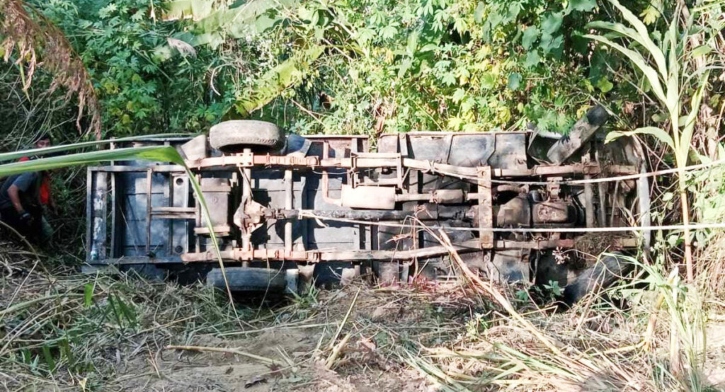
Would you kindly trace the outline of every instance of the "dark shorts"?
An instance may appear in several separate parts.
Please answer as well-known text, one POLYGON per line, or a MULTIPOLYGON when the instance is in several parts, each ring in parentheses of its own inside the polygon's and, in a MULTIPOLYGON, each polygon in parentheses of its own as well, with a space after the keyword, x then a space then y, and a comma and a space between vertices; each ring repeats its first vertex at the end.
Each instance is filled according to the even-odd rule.
POLYGON ((29 225, 25 222, 21 221, 20 216, 13 206, 9 208, 0 209, 0 219, 5 223, 17 231, 22 235, 32 242, 37 242, 41 240, 43 229, 42 217, 43 218, 42 208, 30 208, 25 210, 33 216, 33 222, 29 225))

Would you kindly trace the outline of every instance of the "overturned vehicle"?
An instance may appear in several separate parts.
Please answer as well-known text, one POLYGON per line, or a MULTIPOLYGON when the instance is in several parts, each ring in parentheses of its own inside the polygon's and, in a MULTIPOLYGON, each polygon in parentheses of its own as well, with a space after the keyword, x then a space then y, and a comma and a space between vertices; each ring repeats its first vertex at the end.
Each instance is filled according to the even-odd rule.
POLYGON ((240 291, 294 291, 306 284, 326 285, 363 274, 387 285, 419 278, 439 280, 456 276, 450 260, 450 246, 444 246, 436 233, 445 232, 463 261, 472 270, 498 281, 558 282, 571 302, 626 272, 616 255, 596 263, 600 251, 617 255, 636 249, 642 239, 626 231, 590 234, 591 228, 648 226, 649 188, 644 162, 642 150, 635 139, 623 137, 604 145, 606 111, 597 105, 573 126, 566 138, 535 131, 474 133, 427 132, 383 135, 376 141, 376 152, 371 152, 371 141, 365 136, 289 136, 272 123, 247 120, 226 121, 211 128, 209 134, 192 138, 142 139, 133 145, 167 144, 178 148, 199 184, 210 213, 205 215, 183 166, 131 161, 88 168, 86 271, 111 270, 135 270, 147 276, 189 276, 190 271, 210 285, 240 291), (226 272, 223 277, 209 231, 217 237, 226 272), (591 283, 603 274, 604 283, 591 283))

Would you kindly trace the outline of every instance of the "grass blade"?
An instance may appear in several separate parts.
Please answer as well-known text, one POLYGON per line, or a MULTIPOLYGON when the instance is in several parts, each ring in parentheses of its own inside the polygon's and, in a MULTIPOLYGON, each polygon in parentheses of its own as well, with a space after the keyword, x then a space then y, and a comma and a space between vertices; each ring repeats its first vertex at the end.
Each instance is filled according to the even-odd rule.
POLYGON ((180 165, 184 165, 184 161, 178 153, 173 147, 167 146, 158 147, 154 146, 129 148, 81 153, 6 164, 0 165, 0 178, 22 173, 29 172, 51 170, 67 167, 94 163, 113 160, 125 160, 132 159, 167 162, 172 162, 180 165))
POLYGON ((135 141, 152 140, 158 138, 183 137, 191 137, 197 135, 189 134, 159 134, 155 135, 137 136, 114 139, 75 143, 67 145, 61 145, 38 149, 31 149, 4 153, 0 153, 0 162, 5 161, 13 161, 24 157, 35 156, 40 156, 85 148, 99 146, 112 143, 116 143, 130 141, 135 141))
POLYGON ((662 142, 666 143, 670 148, 674 149, 674 142, 671 136, 665 131, 660 128, 656 127, 643 127, 635 129, 634 131, 623 132, 619 131, 613 131, 608 133, 605 140, 605 144, 616 139, 623 136, 629 136, 641 134, 645 134, 650 135, 655 137, 662 142))

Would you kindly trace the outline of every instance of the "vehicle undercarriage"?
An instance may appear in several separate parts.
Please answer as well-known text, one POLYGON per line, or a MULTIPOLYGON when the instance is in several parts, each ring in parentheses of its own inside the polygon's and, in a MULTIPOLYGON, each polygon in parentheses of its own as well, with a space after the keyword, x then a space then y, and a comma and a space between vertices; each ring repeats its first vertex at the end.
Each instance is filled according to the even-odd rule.
POLYGON ((649 185, 646 177, 636 175, 646 171, 641 149, 634 138, 622 138, 603 144, 606 110, 595 106, 563 137, 534 131, 473 133, 424 132, 382 135, 376 142, 376 152, 371 152, 371 140, 364 136, 286 136, 273 124, 255 121, 231 121, 219 124, 207 134, 193 138, 142 140, 135 145, 166 144, 177 146, 200 186, 209 210, 208 223, 183 166, 125 161, 88 169, 88 234, 87 271, 112 268, 133 269, 156 276, 186 268, 194 270, 212 286, 225 286, 210 237, 210 226, 218 240, 230 288, 240 291, 266 290, 297 290, 297 282, 322 285, 371 272, 385 285, 416 278, 445 279, 455 276, 449 260, 450 249, 441 244, 436 233, 444 232, 469 268, 498 281, 556 282, 566 287, 602 252, 624 252, 637 247, 641 239, 625 232, 587 235, 587 228, 648 225, 649 185), (608 182, 603 178, 629 175, 633 178, 608 182))

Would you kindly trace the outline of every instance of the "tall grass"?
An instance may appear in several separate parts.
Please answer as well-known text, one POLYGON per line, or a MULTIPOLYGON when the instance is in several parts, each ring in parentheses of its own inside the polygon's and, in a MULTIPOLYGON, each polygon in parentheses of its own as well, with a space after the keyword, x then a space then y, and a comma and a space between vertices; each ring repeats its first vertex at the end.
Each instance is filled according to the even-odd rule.
MULTIPOLYGON (((666 371, 678 381, 684 390, 701 390, 700 370, 705 360, 705 327, 706 313, 704 295, 713 295, 713 282, 721 281, 719 263, 705 260, 696 268, 693 251, 693 238, 697 234, 699 249, 721 249, 722 235, 695 233, 689 229, 691 209, 689 191, 694 190, 695 213, 703 221, 711 220, 713 216, 723 217, 712 199, 720 200, 721 196, 710 194, 723 189, 711 189, 712 169, 695 177, 695 183, 686 176, 684 169, 693 155, 704 162, 715 158, 697 154, 693 149, 693 137, 707 138, 713 135, 696 135, 696 127, 703 122, 703 98, 716 81, 711 79, 711 74, 718 75, 724 68, 723 56, 718 54, 718 42, 723 41, 719 35, 722 28, 721 11, 711 15, 712 11, 721 10, 725 3, 718 1, 705 2, 690 10, 685 2, 677 1, 666 29, 649 28, 628 9, 615 0, 609 0, 626 23, 594 22, 588 26, 597 29, 607 31, 607 35, 590 34, 585 36, 605 45, 627 58, 633 68, 641 73, 655 100, 668 119, 661 127, 643 127, 630 132, 613 132, 607 137, 611 139, 626 134, 644 134, 653 136, 673 153, 678 171, 677 186, 684 229, 683 237, 686 268, 686 283, 681 281, 676 267, 666 274, 661 266, 639 265, 647 276, 646 281, 657 295, 648 324, 645 348, 650 348, 658 327, 662 327, 663 321, 657 322, 659 318, 669 321, 668 358, 666 371), (698 191, 706 190, 709 196, 698 195, 698 191), (703 276, 697 277, 696 270, 703 276)), ((715 129, 720 128, 722 117, 706 119, 713 121, 715 129)), ((720 250, 707 251, 703 254, 720 255, 720 250)))
MULTIPOLYGON (((9 276, 3 277, 3 291, 13 291, 11 299, 0 296, 0 302, 6 304, 0 315, 0 368, 10 371, 11 375, 0 374, 6 386, 38 388, 42 390, 56 390, 59 384, 80 384, 84 391, 103 384, 101 375, 114 369, 114 358, 107 356, 112 347, 117 347, 117 352, 126 351, 125 346, 132 340, 174 336, 180 331, 187 333, 232 331, 240 325, 241 320, 228 289, 229 301, 224 305, 217 303, 211 290, 194 287, 180 288, 170 284, 149 283, 139 277, 129 280, 116 281, 102 276, 79 276, 72 274, 35 272, 44 267, 37 261, 30 267, 26 267, 15 256, 15 260, 2 263, 11 274, 19 267, 28 271, 28 278, 17 280, 9 276), (59 382, 70 375, 72 379, 59 382)), ((68 152, 104 144, 112 141, 101 141, 0 154, 0 162, 12 161, 24 156, 40 156, 64 152, 68 154, 18 162, 0 164, 0 178, 27 172, 52 170, 107 161, 142 160, 173 163, 184 166, 203 214, 209 216, 208 207, 195 177, 189 170, 180 154, 171 146, 129 148, 73 153, 68 152)), ((21 251, 8 252, 8 244, 1 244, 4 255, 28 255, 21 251)), ((213 231, 209 228, 217 254, 220 267, 224 268, 213 231)), ((144 138, 113 139, 118 142, 144 138)))
MULTIPOLYGON (((565 314, 551 314, 545 309, 523 313, 518 308, 503 312, 487 328, 459 339, 452 345, 411 349, 409 345, 398 351, 399 358, 445 390, 458 391, 489 390, 536 391, 709 391, 701 376, 705 359, 705 313, 697 290, 690 290, 677 273, 669 273, 662 268, 639 263, 636 258, 629 258, 628 262, 636 263, 641 279, 627 282, 585 299, 565 314), (628 298, 629 306, 624 308, 610 301, 611 296, 628 298), (659 323, 649 322, 655 316, 659 323), (662 306, 658 304, 658 297, 663 299, 662 306)), ((468 287, 486 297, 490 296, 488 284, 472 276, 468 287)))
POLYGON ((154 357, 150 350, 171 340, 185 342, 197 334, 214 334, 238 330, 238 315, 232 304, 219 298, 214 291, 201 285, 184 287, 168 283, 150 282, 138 276, 121 275, 121 279, 100 275, 80 275, 61 270, 42 271, 41 265, 28 253, 3 242, 1 255, 13 258, 9 265, 12 275, 4 274, 0 277, 3 289, 0 302, 9 305, 0 311, 0 383, 8 390, 40 390, 44 391, 67 390, 63 386, 71 387, 75 390, 109 390, 119 366, 135 357, 139 350, 144 349, 139 354, 154 357))
POLYGON ((592 22, 587 26, 596 29, 609 31, 609 35, 586 34, 585 37, 601 43, 624 55, 630 62, 631 66, 642 73, 662 111, 667 114, 668 122, 661 127, 650 126, 636 129, 630 132, 613 132, 608 135, 609 140, 627 134, 645 134, 653 136, 673 151, 678 172, 678 186, 684 230, 685 257, 688 283, 694 283, 694 268, 691 230, 687 227, 690 222, 690 209, 688 201, 688 187, 685 172, 691 148, 696 121, 700 112, 703 95, 708 85, 710 72, 716 67, 713 57, 707 56, 708 50, 702 49, 709 44, 694 48, 689 45, 695 36, 720 33, 714 29, 701 26, 695 27, 684 3, 679 2, 666 30, 657 32, 660 37, 656 43, 653 38, 655 31, 651 31, 642 20, 616 0, 609 0, 628 24, 600 21, 592 22), (690 58, 698 58, 697 68, 687 67, 690 58))

